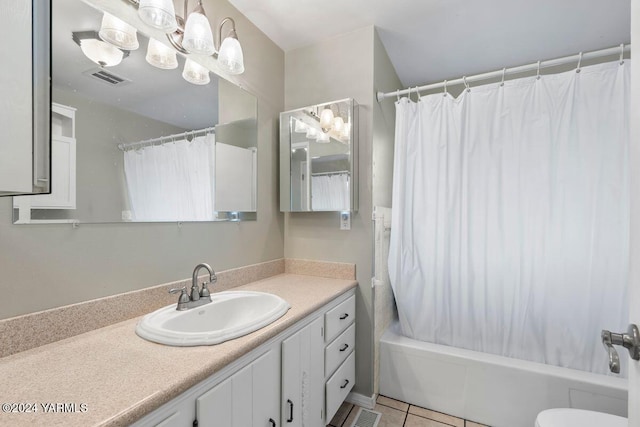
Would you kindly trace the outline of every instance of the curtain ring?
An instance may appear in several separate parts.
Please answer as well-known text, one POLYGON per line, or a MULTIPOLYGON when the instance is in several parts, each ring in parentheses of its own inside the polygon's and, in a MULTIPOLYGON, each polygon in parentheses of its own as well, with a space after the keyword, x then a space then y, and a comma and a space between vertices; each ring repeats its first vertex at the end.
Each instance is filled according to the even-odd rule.
POLYGON ((620 65, 623 65, 624 63, 624 56, 623 58, 624 52, 624 43, 623 43, 621 44, 620 45, 620 65))
POLYGON ((503 68, 502 73, 502 78, 500 86, 503 87, 505 82, 506 68, 507 67, 503 68))
POLYGON ((400 100, 400 90, 398 89, 396 93, 397 98, 397 102, 401 101, 400 100))
POLYGON ((447 95, 447 85, 448 81, 446 80, 444 80, 444 92, 443 96, 446 97, 447 95))
POLYGON ((541 77, 540 74, 541 61, 539 60, 537 63, 537 80, 540 80, 541 77))
POLYGON ((470 92, 470 88, 469 85, 466 80, 466 76, 463 76, 463 82, 466 88, 466 91, 469 92, 470 92))
POLYGON ((581 69, 581 64, 583 53, 584 52, 580 52, 579 55, 578 65, 577 66, 576 73, 580 73, 581 69))
POLYGON ((420 91, 419 90, 419 86, 415 86, 417 87, 415 88, 418 99, 419 102, 421 99, 420 91))

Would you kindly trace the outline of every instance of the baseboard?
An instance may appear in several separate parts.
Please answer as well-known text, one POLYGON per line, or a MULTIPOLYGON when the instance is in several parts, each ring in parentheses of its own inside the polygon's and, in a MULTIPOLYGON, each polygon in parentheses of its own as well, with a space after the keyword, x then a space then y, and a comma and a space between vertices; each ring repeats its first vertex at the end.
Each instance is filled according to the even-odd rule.
POLYGON ((346 401, 355 405, 368 409, 374 409, 377 395, 373 394, 372 396, 367 396, 357 393, 352 392, 347 396, 346 401))

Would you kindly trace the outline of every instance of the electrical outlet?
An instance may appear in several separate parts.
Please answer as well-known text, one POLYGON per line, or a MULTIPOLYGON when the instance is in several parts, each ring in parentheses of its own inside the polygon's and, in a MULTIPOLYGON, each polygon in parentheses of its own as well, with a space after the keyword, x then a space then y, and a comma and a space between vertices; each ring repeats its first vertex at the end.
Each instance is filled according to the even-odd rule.
POLYGON ((350 230, 351 228, 351 216, 350 212, 346 211, 340 213, 340 230, 350 230))

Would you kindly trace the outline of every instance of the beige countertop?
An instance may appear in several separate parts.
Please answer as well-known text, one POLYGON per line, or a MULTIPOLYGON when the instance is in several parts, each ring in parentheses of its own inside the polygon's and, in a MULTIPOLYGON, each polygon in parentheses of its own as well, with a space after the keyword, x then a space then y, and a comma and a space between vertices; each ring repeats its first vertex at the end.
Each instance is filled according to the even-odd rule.
POLYGON ((213 346, 185 347, 170 347, 146 341, 135 334, 135 327, 139 317, 19 353, 0 359, 0 404, 15 403, 36 404, 37 413, 14 413, 0 412, 0 426, 127 426, 213 374, 228 364, 257 347, 338 296, 356 286, 356 281, 289 274, 282 274, 235 288, 239 290, 254 290, 276 294, 290 303, 291 309, 282 317, 270 325, 248 335, 213 346), (76 411, 65 412, 55 404, 74 404, 63 409, 76 411))

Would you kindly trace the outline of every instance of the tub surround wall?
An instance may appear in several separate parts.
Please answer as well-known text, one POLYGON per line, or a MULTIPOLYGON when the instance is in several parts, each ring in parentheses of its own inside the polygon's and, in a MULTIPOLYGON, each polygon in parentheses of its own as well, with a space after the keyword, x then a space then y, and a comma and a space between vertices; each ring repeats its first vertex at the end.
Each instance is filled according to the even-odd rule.
MULTIPOLYGON (((191 284, 191 278, 134 291, 66 306, 3 320, 0 320, 0 358, 24 351, 147 314, 157 309, 177 302, 177 296, 168 293, 167 289, 185 286, 189 288, 191 284)), ((355 266, 351 264, 324 262, 309 262, 302 260, 288 260, 281 259, 215 273, 218 278, 217 283, 209 288, 213 292, 220 292, 285 273, 285 265, 290 264, 297 266, 291 274, 306 275, 348 280, 355 280, 355 266)), ((203 274, 202 279, 209 277, 203 274)))
MULTIPOLYGON (((223 270, 282 258, 284 253, 283 216, 279 213, 277 164, 279 147, 277 134, 279 113, 284 110, 284 52, 225 0, 204 0, 203 4, 215 26, 223 16, 231 16, 235 21, 244 52, 246 72, 231 79, 256 96, 258 100, 258 204, 257 220, 238 223, 185 223, 180 227, 175 223, 137 224, 82 224, 75 230, 69 225, 12 225, 12 197, 0 198, 0 294, 0 319, 3 319, 145 288, 151 283, 165 283, 181 279, 194 265, 194 260, 207 262, 216 268, 223 270)), ((90 4, 108 3, 113 4, 113 0, 89 0, 90 4)), ((119 0, 124 7, 131 7, 127 2, 119 0)), ((15 69, 16 78, 24 72, 15 69)), ((8 89, 1 87, 0 92, 5 94, 8 89)))

